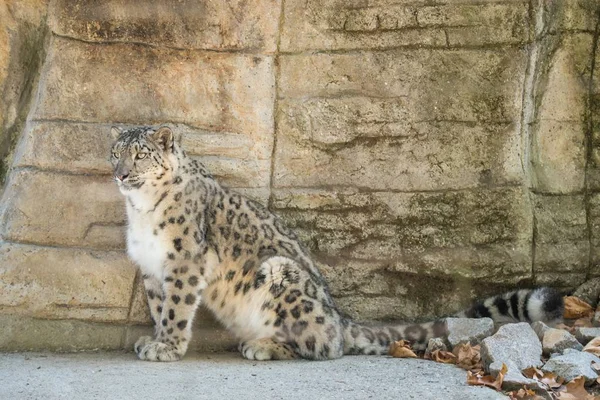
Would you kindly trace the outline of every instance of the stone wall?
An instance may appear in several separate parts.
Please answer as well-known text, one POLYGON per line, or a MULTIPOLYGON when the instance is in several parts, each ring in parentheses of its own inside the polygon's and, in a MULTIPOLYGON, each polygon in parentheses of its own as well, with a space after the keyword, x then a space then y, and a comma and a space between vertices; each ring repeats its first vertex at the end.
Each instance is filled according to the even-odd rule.
MULTIPOLYGON (((0 6, 0 22, 8 27, 6 38, 0 29, 0 156, 9 170, 1 170, 4 183, 0 213, 0 349, 71 349, 128 347, 149 321, 138 273, 124 255, 124 204, 112 180, 108 157, 111 125, 169 124, 182 134, 182 144, 225 184, 264 202, 295 228, 322 267, 342 311, 357 319, 424 319, 454 311, 473 298, 517 286, 550 285, 567 290, 600 272, 600 82, 595 72, 600 18, 600 0, 527 1, 515 0, 299 0, 163 1, 11 0, 0 6)), ((198 319, 198 348, 225 346, 230 340, 203 311, 198 319)))

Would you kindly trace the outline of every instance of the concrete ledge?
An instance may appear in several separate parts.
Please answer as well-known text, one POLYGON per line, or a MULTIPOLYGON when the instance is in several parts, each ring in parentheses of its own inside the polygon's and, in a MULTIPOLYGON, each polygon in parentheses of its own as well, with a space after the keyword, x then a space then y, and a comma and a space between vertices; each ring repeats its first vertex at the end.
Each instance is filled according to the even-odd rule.
MULTIPOLYGON (((48 320, 9 315, 0 315, 0 351, 43 351, 70 352, 92 350, 122 350, 131 351, 135 342, 141 335, 152 335, 152 327, 145 325, 120 325, 114 324, 92 323, 74 320, 48 320)), ((190 347, 189 353, 222 351, 231 349, 237 343, 223 328, 195 328, 193 338, 190 347)))
POLYGON ((386 357, 350 356, 334 361, 315 362, 298 360, 290 361, 259 362, 244 360, 236 353, 189 356, 177 363, 155 363, 138 361, 133 354, 101 353, 97 354, 13 354, 0 356, 0 371, 11 371, 0 375, 0 398, 9 399, 109 398, 114 399, 299 399, 459 399, 463 400, 502 399, 507 397, 488 388, 466 386, 466 371, 453 366, 423 360, 395 359, 386 357))

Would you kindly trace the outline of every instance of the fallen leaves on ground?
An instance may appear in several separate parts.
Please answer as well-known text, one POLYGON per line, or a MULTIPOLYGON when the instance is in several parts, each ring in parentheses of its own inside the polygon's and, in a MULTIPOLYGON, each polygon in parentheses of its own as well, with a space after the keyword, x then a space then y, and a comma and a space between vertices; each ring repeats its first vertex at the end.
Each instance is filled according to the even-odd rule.
POLYGON ((571 319, 590 318, 594 312, 593 308, 589 304, 577 297, 573 296, 565 296, 564 299, 565 308, 564 311, 564 318, 571 319))
POLYGON ((456 355, 455 355, 451 352, 441 350, 437 349, 439 350, 435 350, 427 357, 433 361, 448 364, 456 364, 457 359, 456 355))
POLYGON ((482 370, 483 366, 481 361, 480 350, 480 345, 472 346, 468 343, 466 344, 460 344, 455 347, 452 352, 456 357, 456 365, 468 371, 474 372, 478 372, 482 370))
POLYGON ((562 400, 596 400, 599 398, 591 394, 584 388, 585 382, 585 377, 579 376, 570 382, 565 386, 564 390, 557 393, 557 399, 562 400))
POLYGON ((523 375, 528 378, 536 380, 542 383, 548 387, 552 389, 556 389, 562 386, 564 379, 551 372, 546 372, 534 367, 530 367, 522 371, 523 375))
POLYGON ((522 388, 517 391, 512 391, 507 393, 507 394, 511 400, 544 400, 544 398, 538 395, 532 390, 525 387, 522 388))
POLYGON ((416 358, 417 356, 411 349, 408 341, 402 340, 398 340, 400 341, 393 342, 390 346, 388 353, 390 356, 398 358, 416 358))
POLYGON ((582 350, 593 354, 599 357, 600 357, 600 337, 593 338, 582 350))
POLYGON ((504 363, 501 370, 498 374, 496 378, 490 375, 485 375, 481 372, 472 373, 471 371, 467 371, 467 383, 470 385, 478 385, 485 386, 493 388, 498 391, 502 390, 501 389, 504 377, 508 369, 504 363))

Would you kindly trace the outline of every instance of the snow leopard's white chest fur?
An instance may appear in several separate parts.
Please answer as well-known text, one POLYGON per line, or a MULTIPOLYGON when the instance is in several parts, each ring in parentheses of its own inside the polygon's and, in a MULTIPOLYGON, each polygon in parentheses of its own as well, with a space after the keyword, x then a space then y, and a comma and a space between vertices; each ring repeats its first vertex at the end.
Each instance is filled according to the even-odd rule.
POLYGON ((156 228, 160 222, 157 218, 158 213, 152 211, 148 212, 142 211, 148 209, 139 201, 142 199, 135 199, 133 205, 129 201, 127 204, 128 222, 127 237, 127 250, 130 257, 140 268, 142 273, 154 276, 160 279, 163 278, 163 268, 167 255, 167 239, 162 231, 156 228), (139 208, 136 206, 140 204, 139 208))

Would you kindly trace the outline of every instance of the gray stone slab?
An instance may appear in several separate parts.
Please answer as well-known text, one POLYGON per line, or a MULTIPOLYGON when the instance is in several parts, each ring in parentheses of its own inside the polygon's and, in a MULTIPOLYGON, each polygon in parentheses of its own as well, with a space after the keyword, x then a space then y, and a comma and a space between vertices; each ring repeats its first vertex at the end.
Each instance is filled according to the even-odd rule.
POLYGON ((565 354, 552 357, 542 368, 543 371, 552 372, 562 377, 567 381, 569 381, 579 376, 584 376, 586 380, 586 384, 590 384, 598 378, 598 373, 590 367, 593 362, 600 363, 600 359, 591 353, 572 350, 566 350, 565 354))

